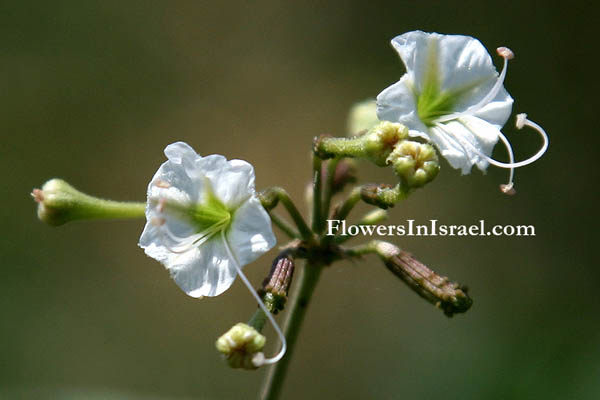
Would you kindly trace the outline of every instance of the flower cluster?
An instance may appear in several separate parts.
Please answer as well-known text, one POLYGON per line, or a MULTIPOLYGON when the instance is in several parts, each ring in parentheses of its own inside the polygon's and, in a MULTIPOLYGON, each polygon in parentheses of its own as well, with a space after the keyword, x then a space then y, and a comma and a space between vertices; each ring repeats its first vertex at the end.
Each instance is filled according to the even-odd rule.
POLYGON ((441 308, 447 316, 467 311, 472 303, 465 287, 436 274, 409 254, 387 242, 375 241, 361 246, 343 247, 345 239, 324 234, 325 222, 330 216, 344 221, 359 200, 378 207, 362 217, 360 224, 375 224, 387 216, 384 210, 433 180, 440 168, 437 149, 452 167, 467 175, 475 165, 484 172, 489 164, 511 170, 508 183, 500 187, 506 193, 514 193, 513 182, 514 169, 531 163, 541 157, 548 147, 548 137, 542 128, 522 114, 517 114, 516 127, 533 127, 541 136, 544 144, 535 155, 523 161, 515 162, 511 144, 501 130, 511 115, 513 100, 504 87, 508 62, 514 55, 506 46, 496 49, 505 62, 499 75, 485 47, 473 37, 412 31, 394 38, 392 43, 407 69, 399 81, 381 92, 376 100, 362 103, 354 108, 349 123, 353 137, 334 138, 322 136, 315 139, 310 200, 313 204, 312 227, 308 225, 284 189, 276 186, 256 195, 254 168, 245 161, 227 159, 220 155, 199 156, 187 143, 177 142, 165 147, 166 162, 161 165, 148 186, 146 203, 123 203, 99 199, 80 192, 62 180, 54 179, 32 192, 41 220, 53 225, 81 219, 146 217, 146 223, 138 243, 146 254, 163 264, 179 287, 191 297, 217 296, 227 290, 238 275, 260 307, 248 324, 239 323, 217 340, 216 346, 232 367, 250 369, 279 361, 287 350, 286 338, 272 316, 283 310, 294 273, 296 258, 306 258, 297 297, 291 302, 290 337, 295 338, 304 311, 323 267, 343 258, 360 257, 365 254, 377 254, 391 271, 422 297, 441 308), (391 167, 399 180, 395 185, 367 184, 355 187, 342 203, 330 210, 331 199, 356 179, 352 161, 343 158, 363 158, 380 167, 391 167), (282 249, 258 294, 241 269, 272 248, 277 243, 271 227, 272 221, 293 240, 282 249), (262 351, 267 339, 260 333, 268 319, 282 342, 279 354, 266 359, 262 351), (492 150, 499 141, 505 146, 510 161, 502 162, 492 158, 492 150), (296 226, 292 226, 272 212, 278 203, 284 206, 296 226))

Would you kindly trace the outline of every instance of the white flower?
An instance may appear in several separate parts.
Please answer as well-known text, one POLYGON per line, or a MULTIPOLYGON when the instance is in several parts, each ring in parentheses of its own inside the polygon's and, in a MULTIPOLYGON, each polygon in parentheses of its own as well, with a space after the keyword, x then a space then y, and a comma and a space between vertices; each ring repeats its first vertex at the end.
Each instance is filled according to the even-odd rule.
POLYGON ((472 37, 457 35, 445 35, 413 31, 394 38, 392 43, 405 65, 407 72, 399 81, 381 92, 377 98, 377 112, 379 119, 401 123, 407 126, 411 136, 424 138, 433 142, 452 167, 459 169, 465 174, 469 173, 473 165, 484 171, 489 164, 511 169, 509 183, 502 188, 506 193, 512 190, 513 169, 531 163, 541 157, 547 147, 547 136, 540 127, 522 116, 518 118, 517 128, 527 125, 538 130, 544 139, 544 145, 534 156, 524 161, 515 163, 510 144, 500 130, 511 114, 513 100, 503 86, 508 61, 514 54, 505 47, 498 48, 498 54, 504 58, 504 68, 499 76, 489 54, 480 42, 472 37), (490 158, 492 151, 499 138, 506 147, 510 160, 507 164, 490 158))
POLYGON ((178 142, 165 147, 165 154, 168 159, 158 170, 149 185, 146 212, 147 222, 138 244, 147 255, 161 262, 169 271, 179 287, 192 297, 217 296, 229 288, 238 273, 236 263, 241 267, 253 261, 274 246, 276 241, 272 231, 270 218, 255 194, 254 182, 255 177, 252 165, 242 160, 228 160, 220 155, 199 156, 187 143, 178 142))

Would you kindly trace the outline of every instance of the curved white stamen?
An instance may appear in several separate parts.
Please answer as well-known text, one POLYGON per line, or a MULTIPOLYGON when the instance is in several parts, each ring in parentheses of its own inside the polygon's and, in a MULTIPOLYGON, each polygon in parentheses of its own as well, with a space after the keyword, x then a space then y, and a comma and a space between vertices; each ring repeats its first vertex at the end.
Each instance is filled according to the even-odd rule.
POLYGON ((221 236, 225 247, 229 257, 236 269, 238 274, 246 286, 258 303, 258 304, 272 325, 280 339, 281 343, 281 348, 278 354, 271 358, 264 358, 264 355, 259 355, 263 353, 258 353, 252 360, 256 367, 266 364, 273 364, 279 361, 284 355, 287 349, 287 343, 283 333, 274 319, 262 301, 241 269, 237 260, 231 250, 225 235, 225 231, 221 229, 221 236))
MULTIPOLYGON (((442 124, 437 124, 436 126, 450 136, 457 139, 463 149, 465 145, 480 157, 487 161, 489 163, 498 167, 510 169, 508 182, 500 187, 503 192, 507 194, 512 194, 515 192, 513 188, 514 186, 514 171, 515 167, 513 150, 508 140, 499 129, 497 133, 499 138, 505 146, 509 157, 509 163, 500 162, 483 153, 471 143, 463 138, 459 135, 452 135, 452 133, 446 130, 442 124)), ((475 133, 467 120, 461 119, 460 122, 470 131, 475 135, 475 133)), ((466 150, 464 154, 467 154, 466 150)))
MULTIPOLYGON (((502 168, 519 168, 530 164, 536 161, 544 154, 548 147, 548 136, 541 126, 525 118, 524 122, 521 123, 525 126, 529 126, 535 129, 539 133, 543 140, 543 144, 536 154, 525 160, 517 162, 512 161, 508 163, 498 161, 482 153, 478 150, 470 143, 466 142, 477 154, 485 158, 492 165, 502 168)), ((512 154, 512 149, 509 142, 499 129, 498 132, 499 137, 512 154)), ((474 129, 468 121, 464 119, 460 119, 460 122, 474 134, 474 129)), ((517 127, 522 125, 519 123, 517 127)))
POLYGON ((527 118, 527 114, 522 113, 517 115, 516 127, 521 130, 524 126, 528 126, 536 130, 543 140, 543 144, 541 149, 533 156, 527 160, 521 162, 529 161, 524 165, 526 165, 533 162, 539 159, 546 151, 548 147, 549 143, 549 139, 547 134, 543 128, 538 124, 528 119, 527 118))
MULTIPOLYGON (((499 129, 497 132, 499 138, 504 144, 509 156, 509 162, 506 163, 498 161, 483 153, 471 143, 463 138, 459 135, 454 135, 446 129, 443 124, 438 123, 434 126, 458 141, 464 149, 465 145, 479 156, 491 164, 498 167, 510 169, 509 180, 507 184, 501 186, 501 190, 508 194, 514 193, 513 187, 514 185, 514 169, 528 165, 536 161, 544 154, 548 147, 549 141, 547 134, 541 126, 534 122, 527 119, 526 114, 517 114, 516 127, 519 129, 528 126, 536 130, 543 140, 542 146, 535 155, 525 160, 518 162, 514 162, 514 156, 511 144, 499 129)), ((475 134, 474 130, 468 120, 460 118, 460 122, 470 131, 475 134)))
POLYGON ((434 120, 433 123, 445 122, 459 118, 463 116, 472 115, 483 108, 493 100, 494 100, 502 88, 507 72, 508 60, 514 58, 514 53, 509 49, 505 47, 501 47, 497 49, 499 55, 503 57, 504 61, 502 70, 494 85, 486 95, 477 103, 469 107, 464 111, 450 114, 442 116, 434 120))

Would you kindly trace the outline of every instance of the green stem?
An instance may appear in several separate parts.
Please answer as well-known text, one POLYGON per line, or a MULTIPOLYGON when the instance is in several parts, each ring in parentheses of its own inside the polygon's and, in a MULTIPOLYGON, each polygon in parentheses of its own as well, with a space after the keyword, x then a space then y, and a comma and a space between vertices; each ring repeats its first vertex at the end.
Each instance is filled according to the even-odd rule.
POLYGON ((264 208, 269 211, 275 207, 279 201, 281 202, 288 212, 298 228, 301 238, 306 241, 311 242, 313 238, 312 232, 302 216, 289 196, 286 190, 281 187, 272 187, 260 193, 259 198, 264 208))
POLYGON ((146 203, 130 202, 122 202, 100 199, 89 196, 86 196, 88 201, 83 208, 81 215, 87 219, 115 219, 136 218, 140 218, 145 216, 146 203))
POLYGON ((313 154, 313 204, 312 227, 313 231, 317 233, 319 232, 320 225, 322 224, 322 179, 322 160, 315 154, 313 154))
POLYGON ((266 315, 262 310, 261 308, 257 308, 257 309, 253 315, 248 322, 248 325, 253 327, 254 328, 259 332, 263 332, 262 331, 267 320, 267 316, 266 315))
POLYGON ((362 188, 360 186, 353 188, 347 199, 343 202, 335 216, 338 220, 345 220, 351 211, 357 203, 361 198, 361 192, 362 188))
POLYGON ((322 265, 307 263, 301 271, 300 282, 295 294, 291 299, 288 314, 284 328, 284 333, 286 337, 288 348, 287 353, 284 358, 277 363, 271 366, 264 379, 259 398, 265 400, 274 400, 278 398, 283 385, 288 367, 293 355, 294 347, 312 295, 317 284, 322 270, 322 265))
POLYGON ((359 158, 365 156, 365 142, 364 137, 360 136, 361 137, 347 138, 342 138, 320 137, 315 143, 315 152, 322 158, 346 157, 359 158))
POLYGON ((337 166, 341 158, 337 157, 328 162, 327 167, 327 181, 325 187, 323 202, 322 212, 324 217, 321 224, 319 228, 319 233, 321 233, 325 227, 325 220, 329 215, 329 210, 331 202, 333 191, 333 187, 337 166))
MULTIPOLYGON (((356 225, 359 226, 377 225, 379 223, 383 221, 387 218, 387 211, 380 209, 376 209, 369 212, 362 217, 356 225)), ((349 235, 343 236, 339 234, 334 237, 333 242, 338 245, 340 245, 353 238, 353 236, 349 235)))
POLYGON ((269 214, 273 223, 283 232, 289 237, 293 239, 300 238, 300 234, 290 225, 285 221, 280 218, 279 216, 274 213, 269 212, 269 214))

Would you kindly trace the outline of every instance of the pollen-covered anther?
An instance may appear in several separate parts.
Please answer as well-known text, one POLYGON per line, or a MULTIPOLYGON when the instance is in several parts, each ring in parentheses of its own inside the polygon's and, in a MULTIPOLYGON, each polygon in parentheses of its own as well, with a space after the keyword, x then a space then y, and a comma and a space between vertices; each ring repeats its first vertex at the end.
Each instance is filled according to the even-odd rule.
POLYGON ((514 184, 515 183, 511 182, 507 184, 502 184, 498 186, 500 186, 500 190, 505 194, 509 195, 513 195, 516 194, 516 190, 514 188, 514 184))
POLYGON ((506 47, 502 46, 503 47, 498 47, 496 51, 497 51, 498 55, 508 60, 510 60, 514 58, 514 52, 510 49, 506 47))
POLYGON ((516 116, 516 121, 515 125, 517 128, 518 129, 522 129, 525 125, 527 118, 527 114, 523 113, 521 113, 516 116))

